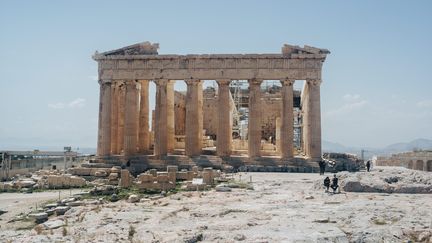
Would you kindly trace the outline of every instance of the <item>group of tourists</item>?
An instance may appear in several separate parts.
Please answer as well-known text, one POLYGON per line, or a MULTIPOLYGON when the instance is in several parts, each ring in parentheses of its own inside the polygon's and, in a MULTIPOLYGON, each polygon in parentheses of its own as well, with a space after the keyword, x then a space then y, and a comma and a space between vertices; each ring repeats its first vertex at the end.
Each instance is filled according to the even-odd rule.
MULTIPOLYGON (((332 188, 334 194, 335 193, 338 191, 339 191, 338 179, 335 173, 334 176, 331 181, 330 178, 327 176, 324 180, 324 182, 325 192, 329 192, 329 189, 332 188)), ((320 175, 324 175, 325 172, 326 162, 322 160, 320 162, 319 160, 320 174, 320 175)), ((365 163, 367 171, 368 172, 370 172, 371 164, 371 160, 367 160, 367 162, 365 163)))

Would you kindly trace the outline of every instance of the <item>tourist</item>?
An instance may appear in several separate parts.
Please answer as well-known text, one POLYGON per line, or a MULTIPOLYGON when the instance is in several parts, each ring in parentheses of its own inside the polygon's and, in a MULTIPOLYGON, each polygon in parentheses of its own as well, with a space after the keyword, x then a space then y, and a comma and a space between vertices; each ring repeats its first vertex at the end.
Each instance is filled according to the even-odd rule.
POLYGON ((324 175, 325 169, 326 164, 325 161, 321 160, 319 162, 320 171, 320 175, 324 175))
POLYGON ((336 174, 334 174, 334 178, 332 179, 332 183, 331 188, 333 189, 333 193, 336 193, 336 189, 337 190, 339 186, 338 185, 338 177, 337 179, 336 174))
POLYGON ((324 185, 326 189, 325 192, 329 192, 330 182, 330 180, 328 176, 324 179, 324 185))
POLYGON ((367 172, 371 171, 370 170, 371 165, 371 161, 369 160, 367 160, 366 164, 367 172))

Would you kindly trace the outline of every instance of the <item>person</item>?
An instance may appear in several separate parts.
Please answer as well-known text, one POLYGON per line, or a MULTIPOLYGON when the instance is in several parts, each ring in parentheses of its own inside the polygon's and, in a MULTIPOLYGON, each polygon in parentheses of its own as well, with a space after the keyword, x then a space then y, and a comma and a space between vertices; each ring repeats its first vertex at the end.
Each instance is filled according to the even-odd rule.
POLYGON ((338 177, 337 179, 336 174, 334 174, 334 178, 332 179, 332 183, 331 188, 333 189, 333 193, 336 193, 336 189, 337 190, 339 186, 338 185, 338 177))
POLYGON ((329 190, 330 184, 330 180, 328 176, 324 179, 324 185, 326 189, 325 192, 328 192, 329 190))
POLYGON ((324 175, 325 169, 326 164, 325 161, 321 160, 319 162, 320 171, 320 175, 324 175))
POLYGON ((369 159, 366 163, 367 172, 370 172, 371 162, 369 159))

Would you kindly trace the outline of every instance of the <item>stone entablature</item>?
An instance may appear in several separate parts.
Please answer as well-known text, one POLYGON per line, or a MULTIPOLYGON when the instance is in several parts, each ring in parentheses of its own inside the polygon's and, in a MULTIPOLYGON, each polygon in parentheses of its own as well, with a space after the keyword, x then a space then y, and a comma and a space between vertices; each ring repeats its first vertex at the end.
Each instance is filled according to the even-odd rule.
MULTIPOLYGON (((294 52, 287 54, 214 54, 188 55, 160 55, 156 54, 146 55, 137 55, 123 54, 120 49, 115 52, 96 53, 93 57, 99 64, 99 76, 101 80, 122 79, 143 79, 147 80, 164 79, 178 80, 193 79, 203 79, 214 80, 221 79, 242 80, 256 79, 275 80, 282 80, 287 78, 300 80, 313 79, 321 79, 321 73, 322 65, 329 51, 328 50, 315 48, 319 52, 311 53, 310 49, 297 47, 294 52)), ((134 53, 132 50, 128 53, 134 53)))

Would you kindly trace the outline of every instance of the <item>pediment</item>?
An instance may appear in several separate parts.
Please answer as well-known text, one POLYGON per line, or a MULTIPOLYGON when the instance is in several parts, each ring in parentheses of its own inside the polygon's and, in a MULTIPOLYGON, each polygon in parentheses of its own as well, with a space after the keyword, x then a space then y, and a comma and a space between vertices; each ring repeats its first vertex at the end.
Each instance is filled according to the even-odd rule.
POLYGON ((292 54, 328 54, 331 52, 330 51, 326 49, 322 49, 306 45, 303 46, 305 47, 301 47, 296 45, 283 44, 285 45, 282 48, 282 54, 285 56, 289 56, 292 54))
POLYGON ((147 41, 145 42, 139 43, 114 50, 102 53, 100 54, 106 56, 121 55, 158 55, 159 43, 151 43, 147 41))

